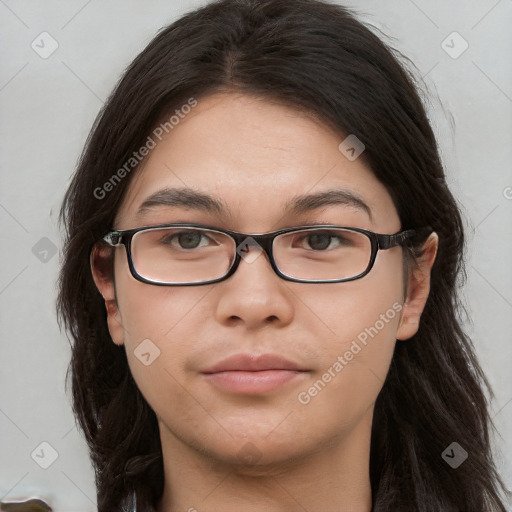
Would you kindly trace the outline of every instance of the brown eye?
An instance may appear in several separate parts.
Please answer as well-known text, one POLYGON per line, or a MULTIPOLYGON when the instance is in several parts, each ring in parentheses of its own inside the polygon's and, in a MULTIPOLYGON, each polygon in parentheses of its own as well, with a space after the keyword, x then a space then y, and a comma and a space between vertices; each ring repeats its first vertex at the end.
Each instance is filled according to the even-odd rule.
POLYGON ((307 237, 309 246, 315 250, 323 250, 329 247, 332 237, 333 236, 323 233, 313 234, 307 237))
POLYGON ((161 243, 177 249, 191 250, 207 246, 212 239, 205 234, 197 231, 180 231, 180 232, 169 234, 161 238, 161 243))

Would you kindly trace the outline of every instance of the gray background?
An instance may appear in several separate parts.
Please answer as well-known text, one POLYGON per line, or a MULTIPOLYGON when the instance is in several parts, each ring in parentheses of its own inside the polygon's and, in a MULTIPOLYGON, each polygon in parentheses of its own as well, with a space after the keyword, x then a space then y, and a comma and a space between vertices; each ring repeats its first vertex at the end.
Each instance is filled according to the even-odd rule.
MULTIPOLYGON (((48 499, 56 511, 95 511, 95 483, 85 444, 76 428, 64 384, 70 352, 67 339, 57 328, 54 306, 61 240, 56 221, 59 204, 95 116, 124 68, 163 26, 202 1, 58 1, 0 0, 0 24, 2 52, 0 84, 1 136, 0 236, 3 244, 0 272, 0 368, 0 501, 38 494, 48 499), (39 52, 49 51, 51 42, 44 30, 59 44, 55 52, 43 59, 31 46, 34 40, 39 52), (48 442, 59 456, 46 470, 38 465, 52 462, 52 450, 39 443, 48 442)), ((344 2, 362 12, 362 18, 392 37, 389 41, 416 64, 429 106, 429 115, 439 140, 450 184, 465 215, 468 239, 467 263, 468 281, 462 292, 469 312, 465 322, 496 395, 491 408, 500 434, 495 441, 499 470, 512 489, 512 379, 511 375, 512 281, 511 263, 512 245, 512 121, 511 0, 487 1, 368 0, 344 2)))

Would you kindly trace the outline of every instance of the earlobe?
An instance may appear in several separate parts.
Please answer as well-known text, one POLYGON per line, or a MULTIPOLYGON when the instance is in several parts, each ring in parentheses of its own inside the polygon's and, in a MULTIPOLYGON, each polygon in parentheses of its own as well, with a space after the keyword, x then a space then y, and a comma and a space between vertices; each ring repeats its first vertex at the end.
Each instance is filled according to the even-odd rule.
POLYGON ((107 313, 107 322, 109 331, 113 342, 117 345, 124 345, 124 332, 121 318, 116 298, 114 282, 113 253, 112 248, 97 243, 93 248, 90 255, 90 265, 93 279, 97 288, 104 300, 107 313))
POLYGON ((401 340, 405 340, 409 339, 417 333, 419 327, 420 319, 428 298, 430 290, 431 271, 436 257, 438 246, 438 233, 432 232, 424 244, 422 253, 419 258, 417 268, 415 268, 409 273, 408 292, 407 297, 403 306, 402 314, 399 325, 397 330, 396 339, 401 340))

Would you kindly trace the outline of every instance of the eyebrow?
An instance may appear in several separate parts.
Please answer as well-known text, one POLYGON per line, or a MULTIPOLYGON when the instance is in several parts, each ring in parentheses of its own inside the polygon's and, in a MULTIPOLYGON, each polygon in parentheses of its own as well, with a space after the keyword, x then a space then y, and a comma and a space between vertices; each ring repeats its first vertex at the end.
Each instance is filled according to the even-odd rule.
POLYGON ((331 189, 313 194, 304 194, 293 197, 285 203, 285 210, 289 210, 293 214, 301 214, 321 207, 333 205, 339 205, 352 207, 364 211, 372 221, 372 213, 370 207, 357 195, 350 191, 342 189, 331 189))
MULTIPOLYGON (((221 199, 189 188, 165 188, 154 193, 144 200, 137 212, 137 216, 141 216, 148 211, 154 208, 163 206, 178 207, 197 210, 212 214, 233 216, 227 204, 221 199)), ((338 205, 353 207, 365 212, 372 221, 372 213, 370 207, 358 196, 350 191, 342 189, 331 189, 311 194, 301 194, 288 199, 285 204, 285 211, 295 215, 302 214, 325 206, 338 205)))

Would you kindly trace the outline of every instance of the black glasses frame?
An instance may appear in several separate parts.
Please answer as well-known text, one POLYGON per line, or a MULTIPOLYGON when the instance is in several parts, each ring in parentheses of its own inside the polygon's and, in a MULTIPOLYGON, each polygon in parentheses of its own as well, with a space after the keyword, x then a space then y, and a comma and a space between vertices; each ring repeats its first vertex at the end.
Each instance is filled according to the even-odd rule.
POLYGON ((125 245, 130 271, 133 277, 139 281, 144 283, 162 286, 195 286, 214 283, 222 281, 233 275, 237 269, 242 257, 238 249, 232 265, 224 276, 211 280, 198 282, 170 283, 150 280, 140 275, 134 267, 131 246, 133 236, 142 231, 159 228, 186 227, 207 229, 228 235, 235 241, 237 249, 247 238, 251 238, 260 245, 267 255, 273 269, 277 275, 288 281, 306 283, 327 283, 346 282, 362 278, 370 272, 373 267, 379 250, 386 250, 397 246, 414 245, 422 240, 432 232, 432 228, 428 227, 401 231, 394 234, 379 234, 366 229, 332 225, 309 225, 286 228, 262 234, 248 234, 207 225, 191 223, 172 223, 168 224, 153 225, 124 230, 112 230, 104 236, 102 240, 112 247, 125 245), (330 280, 312 280, 296 278, 286 275, 277 266, 273 254, 273 242, 277 236, 287 233, 304 230, 317 230, 319 229, 343 229, 361 233, 368 237, 371 243, 371 256, 368 266, 364 271, 353 277, 330 280))

